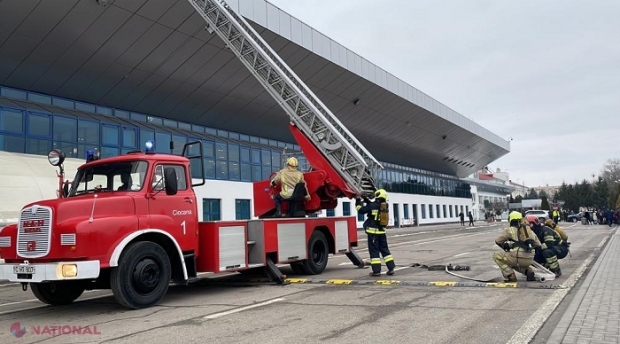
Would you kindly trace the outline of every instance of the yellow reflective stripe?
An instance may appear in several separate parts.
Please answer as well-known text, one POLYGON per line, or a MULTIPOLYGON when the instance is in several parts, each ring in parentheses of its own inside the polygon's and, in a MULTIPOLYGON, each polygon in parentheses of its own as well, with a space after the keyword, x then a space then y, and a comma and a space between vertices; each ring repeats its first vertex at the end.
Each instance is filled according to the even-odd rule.
POLYGON ((367 234, 384 234, 387 233, 383 230, 376 229, 372 228, 367 228, 366 231, 367 234))
POLYGON ((541 247, 543 248, 541 249, 547 249, 547 247, 546 243, 542 243, 541 247))
POLYGON ((544 236, 544 241, 551 241, 551 242, 555 241, 555 238, 552 236, 547 235, 549 236, 544 236))
POLYGON ((384 260, 386 263, 394 260, 393 256, 391 255, 387 255, 389 256, 386 256, 385 255, 384 260))
POLYGON ((375 220, 378 220, 379 213, 378 210, 372 210, 372 212, 371 213, 375 220))
POLYGON ((379 258, 371 258, 371 265, 376 265, 381 264, 381 259, 379 258))
POLYGON ((359 206, 356 206, 356 210, 359 211, 359 208, 360 210, 362 206, 361 205, 357 205, 359 206))

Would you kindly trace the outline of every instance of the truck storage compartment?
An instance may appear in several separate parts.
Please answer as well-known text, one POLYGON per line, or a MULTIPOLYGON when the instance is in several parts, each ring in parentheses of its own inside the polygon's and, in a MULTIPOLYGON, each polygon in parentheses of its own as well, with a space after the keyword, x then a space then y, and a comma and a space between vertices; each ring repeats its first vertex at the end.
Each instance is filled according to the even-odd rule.
POLYGON ((230 272, 248 267, 247 254, 248 245, 247 236, 247 222, 243 221, 224 221, 222 222, 201 222, 199 225, 199 256, 197 259, 197 268, 199 272, 212 272, 216 273, 228 271, 230 272))

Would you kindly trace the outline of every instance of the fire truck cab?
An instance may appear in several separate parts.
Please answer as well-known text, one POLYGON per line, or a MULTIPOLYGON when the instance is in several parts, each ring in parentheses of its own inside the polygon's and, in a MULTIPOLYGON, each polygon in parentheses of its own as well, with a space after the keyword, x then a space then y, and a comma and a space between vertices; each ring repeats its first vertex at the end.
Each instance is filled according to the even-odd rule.
MULTIPOLYGON (((0 233, 0 255, 6 262, 0 265, 0 280, 23 283, 24 289, 29 284, 35 296, 43 302, 54 305, 71 303, 88 289, 111 289, 119 303, 131 310, 155 305, 164 297, 171 281, 184 284, 196 279, 199 273, 228 274, 261 267, 276 281, 282 283, 283 276, 275 264, 290 264, 297 274, 321 274, 326 267, 329 254, 348 254, 359 267, 364 265, 351 249, 358 245, 355 217, 301 218, 269 218, 252 220, 199 222, 197 200, 193 188, 205 183, 204 178, 192 178, 191 171, 203 174, 201 142, 186 144, 183 156, 154 153, 152 143, 147 143, 147 152, 131 152, 122 156, 99 159, 92 153, 77 171, 70 188, 57 199, 45 200, 26 205, 22 210, 18 224, 5 227, 0 233), (190 163, 196 157, 198 168, 190 163)), ((53 149, 49 156, 50 163, 61 168, 65 155, 53 149)))

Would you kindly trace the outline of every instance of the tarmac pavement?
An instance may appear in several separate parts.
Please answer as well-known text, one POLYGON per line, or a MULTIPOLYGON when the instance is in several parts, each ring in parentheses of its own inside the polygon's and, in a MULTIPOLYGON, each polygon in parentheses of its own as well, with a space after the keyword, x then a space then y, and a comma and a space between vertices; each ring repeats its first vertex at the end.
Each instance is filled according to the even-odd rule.
MULTIPOLYGON (((455 271, 461 275, 486 280, 501 277, 501 273, 492 260, 492 254, 499 249, 493 241, 507 223, 479 223, 474 229, 456 224, 393 229, 388 233, 388 241, 398 269, 395 276, 381 276, 384 285, 375 285, 377 278, 368 277, 369 269, 358 269, 344 256, 331 257, 326 272, 317 276, 294 276, 289 266, 280 268, 290 278, 308 278, 319 282, 278 285, 271 283, 215 283, 210 279, 185 287, 173 287, 160 305, 145 310, 129 311, 119 306, 106 290, 85 293, 80 300, 69 306, 53 307, 43 305, 17 284, 0 284, 0 343, 133 343, 137 342, 174 343, 366 343, 389 342, 416 343, 526 343, 534 336, 579 279, 601 250, 601 244, 610 234, 609 228, 566 224, 572 255, 561 261, 563 276, 556 280, 543 283, 525 281, 525 276, 518 275, 518 284, 496 284, 465 287, 453 282, 471 282, 448 274, 444 271, 432 271, 419 267, 410 267, 415 263, 427 265, 441 264, 468 265, 471 271, 455 271), (71 334, 56 336, 35 333, 37 328, 41 333, 46 326, 87 326, 91 333, 95 325, 97 334, 71 334), (8 329, 18 321, 27 331, 20 339, 13 336, 8 329)), ((364 234, 360 231, 360 256, 368 258, 364 234)))

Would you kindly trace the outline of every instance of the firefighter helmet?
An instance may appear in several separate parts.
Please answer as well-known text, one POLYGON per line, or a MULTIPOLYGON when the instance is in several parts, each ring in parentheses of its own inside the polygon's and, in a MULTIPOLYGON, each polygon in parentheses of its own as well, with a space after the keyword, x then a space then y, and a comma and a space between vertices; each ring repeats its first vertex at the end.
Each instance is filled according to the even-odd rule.
POLYGON ((526 217, 528 222, 531 224, 536 225, 540 224, 540 222, 537 216, 535 215, 527 215, 526 217))
POLYGON ((378 198, 382 198, 386 200, 388 199, 388 197, 387 192, 383 189, 379 189, 375 191, 375 197, 378 198))
POLYGON ((522 219, 522 215, 521 213, 517 211, 514 211, 509 214, 509 222, 511 222, 515 220, 520 220, 522 219))
POLYGON ((291 157, 287 159, 287 165, 293 167, 298 167, 298 162, 297 158, 293 157, 291 157))

